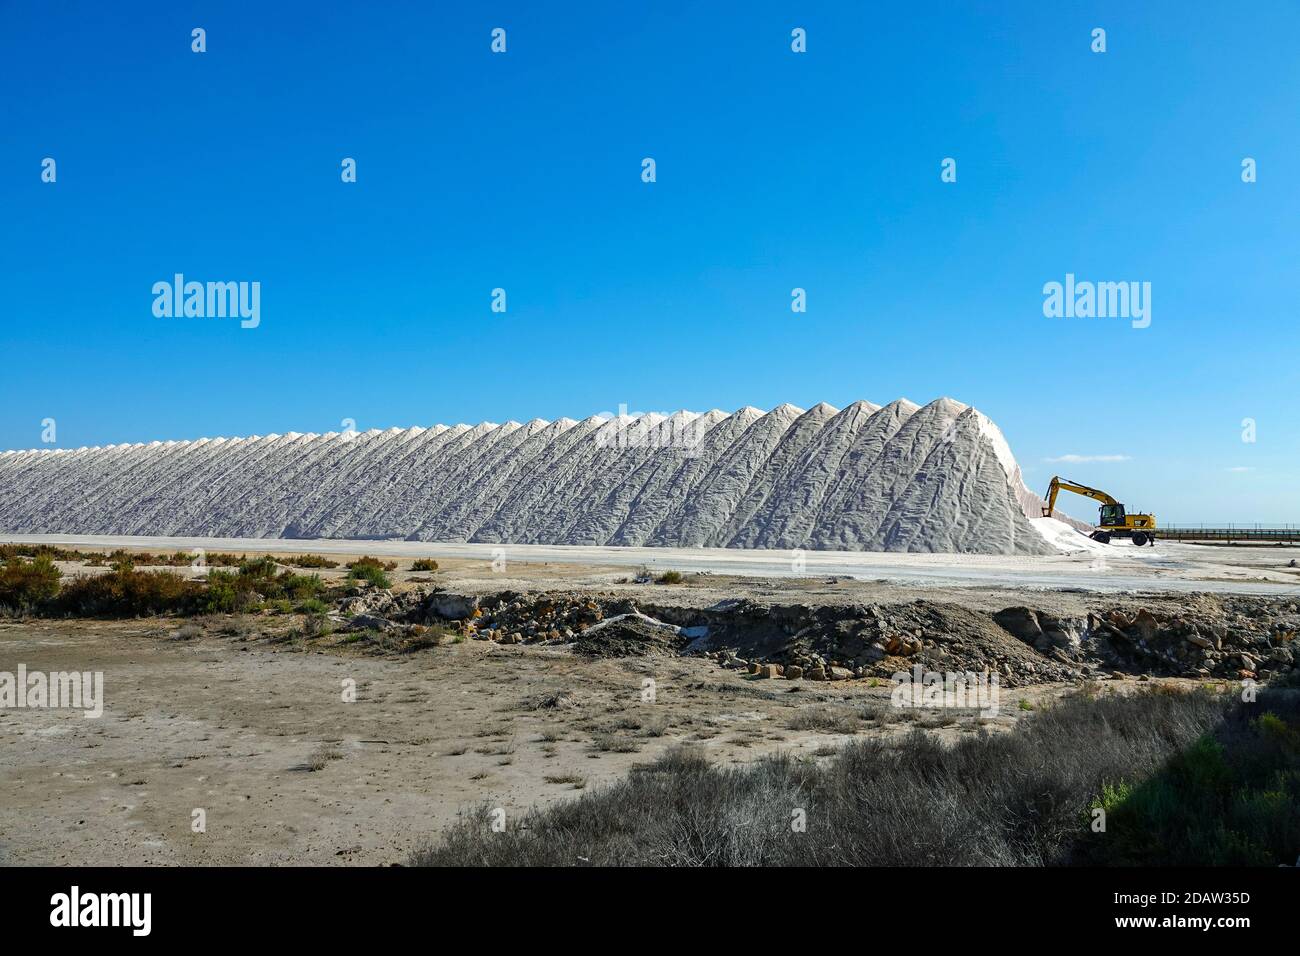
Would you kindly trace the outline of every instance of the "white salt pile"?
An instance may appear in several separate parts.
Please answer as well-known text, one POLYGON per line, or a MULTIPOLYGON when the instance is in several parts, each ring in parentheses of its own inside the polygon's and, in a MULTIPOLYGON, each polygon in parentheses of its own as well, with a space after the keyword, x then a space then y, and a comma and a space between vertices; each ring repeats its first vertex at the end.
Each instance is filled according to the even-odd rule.
POLYGON ((1102 555, 1114 553, 1117 546, 1097 541, 1080 532, 1079 523, 1071 524, 1056 517, 1037 517, 1030 519, 1032 526, 1058 551, 1065 553, 1085 552, 1102 555))
POLYGON ((765 414, 754 408, 725 412, 476 425, 172 442, 0 453, 0 532, 237 537, 400 538, 425 541, 1047 554, 1060 550, 1031 524, 1043 501, 1024 487, 1019 468, 998 428, 977 410, 945 398, 921 407, 902 399, 882 407, 859 401, 840 411, 823 403, 807 411, 785 404, 765 414))

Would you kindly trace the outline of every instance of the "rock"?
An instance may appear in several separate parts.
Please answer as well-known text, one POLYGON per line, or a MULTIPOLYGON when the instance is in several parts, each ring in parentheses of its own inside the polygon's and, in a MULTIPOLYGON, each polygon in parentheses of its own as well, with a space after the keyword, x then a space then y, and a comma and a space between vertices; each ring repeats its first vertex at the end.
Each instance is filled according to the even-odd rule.
POLYGON ((1131 625, 1131 630, 1135 631, 1140 640, 1149 641, 1153 639, 1159 628, 1159 622, 1147 609, 1143 608, 1138 611, 1131 625))
POLYGON ((773 679, 782 676, 782 666, 775 664, 765 664, 759 668, 758 677, 766 679, 773 679))
POLYGON ((786 665, 784 675, 787 679, 794 680, 802 678, 803 674, 803 668, 797 665, 786 665))
POLYGON ((761 666, 758 662, 750 662, 748 666, 748 673, 753 674, 759 674, 761 666))
POLYGON ((1053 649, 1072 650, 1077 649, 1079 645, 1079 639, 1064 631, 1054 627, 1044 630, 1040 639, 1035 642, 1035 647, 1045 652, 1049 652, 1053 649))
POLYGON ((858 655, 857 660, 862 663, 867 664, 875 663, 883 659, 887 654, 885 648, 878 643, 874 643, 863 649, 862 653, 858 655))
POLYGON ((827 673, 823 666, 818 665, 807 669, 804 673, 804 677, 809 680, 820 681, 827 680, 827 673))
POLYGON ((853 675, 852 671, 844 667, 836 666, 829 667, 829 678, 832 680, 844 680, 851 679, 853 675))
POLYGON ((993 615, 994 620, 1012 635, 1029 644, 1034 644, 1043 633, 1037 614, 1034 610, 1026 607, 1016 606, 1000 611, 993 615))
POLYGON ((1109 637, 1119 639, 1127 643, 1130 641, 1128 634, 1112 623, 1105 620, 1098 620, 1098 625, 1097 629, 1109 637))
POLYGON ((395 626, 391 621, 373 614, 361 613, 353 616, 350 621, 350 628, 356 630, 371 630, 388 631, 395 626))
POLYGON ((1192 633, 1187 636, 1187 641, 1201 648, 1209 649, 1214 647, 1213 641, 1198 634, 1192 633))
POLYGON ((440 618, 451 620, 459 620, 471 617, 478 608, 479 603, 478 598, 441 592, 436 592, 429 597, 425 607, 426 611, 440 618))

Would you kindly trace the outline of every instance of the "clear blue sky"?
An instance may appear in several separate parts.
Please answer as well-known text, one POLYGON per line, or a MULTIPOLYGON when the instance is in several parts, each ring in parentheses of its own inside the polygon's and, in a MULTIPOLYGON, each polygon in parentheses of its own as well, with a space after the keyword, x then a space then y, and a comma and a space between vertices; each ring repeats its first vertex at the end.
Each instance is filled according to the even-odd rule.
POLYGON ((41 419, 56 418, 59 447, 171 438, 374 427, 647 410, 954 398, 978 406, 1002 426, 1035 487, 1059 470, 1172 521, 1300 522, 1297 356, 1300 352, 1300 9, 1294 2, 1200 3, 434 3, 0 3, 0 257, 4 275, 0 448, 40 447, 41 419), (151 285, 180 271, 190 279, 260 281, 262 323, 153 317, 151 285), (1151 281, 1153 322, 1044 318, 1042 286, 1070 272, 1082 279, 1151 281), (1128 457, 1123 461, 1053 464, 1062 455, 1128 457), (358 183, 340 182, 342 157, 358 160, 358 183), (807 29, 808 53, 790 52, 791 28, 807 29), (807 289, 808 313, 790 312, 791 288, 807 289), (490 53, 492 28, 507 29, 508 53, 490 53), (508 313, 489 311, 492 288, 507 289, 508 313), (208 52, 191 53, 191 28, 206 28, 208 52), (958 160, 958 182, 940 182, 942 158, 958 160), (1090 52, 1092 28, 1107 29, 1107 53, 1090 52), (42 158, 57 159, 57 183, 41 183, 42 158), (1245 156, 1258 160, 1258 183, 1240 181, 1245 156), (657 160, 658 182, 640 182, 645 156, 657 160), (1240 441, 1244 417, 1257 420, 1257 443, 1240 441))

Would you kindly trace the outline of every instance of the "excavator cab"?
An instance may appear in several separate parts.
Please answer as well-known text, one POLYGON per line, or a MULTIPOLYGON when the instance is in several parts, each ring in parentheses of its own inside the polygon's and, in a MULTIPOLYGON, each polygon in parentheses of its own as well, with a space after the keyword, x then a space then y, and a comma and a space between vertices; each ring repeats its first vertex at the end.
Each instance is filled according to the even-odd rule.
POLYGON ((1123 527, 1125 524, 1125 510, 1123 504, 1104 504, 1100 507, 1099 526, 1104 527, 1123 527))

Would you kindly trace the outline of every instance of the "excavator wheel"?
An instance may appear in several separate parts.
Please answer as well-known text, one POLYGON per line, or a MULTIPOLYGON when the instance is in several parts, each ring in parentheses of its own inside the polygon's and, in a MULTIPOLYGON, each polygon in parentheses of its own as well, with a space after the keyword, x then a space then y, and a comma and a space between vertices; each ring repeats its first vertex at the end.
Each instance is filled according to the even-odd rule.
POLYGON ((1148 541, 1148 535, 1144 532, 1134 532, 1132 536, 1132 543, 1136 546, 1140 547, 1146 545, 1148 541))
POLYGON ((1110 533, 1102 531, 1094 531, 1091 536, 1095 540, 1104 544, 1109 544, 1111 539, 1110 533))

